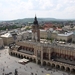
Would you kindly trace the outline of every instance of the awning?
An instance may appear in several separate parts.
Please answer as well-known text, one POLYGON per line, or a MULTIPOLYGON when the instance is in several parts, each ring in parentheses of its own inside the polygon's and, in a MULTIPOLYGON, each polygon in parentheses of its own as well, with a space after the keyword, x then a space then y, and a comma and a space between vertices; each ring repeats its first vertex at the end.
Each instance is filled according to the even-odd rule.
POLYGON ((29 60, 24 58, 18 61, 19 62, 28 62, 29 60))

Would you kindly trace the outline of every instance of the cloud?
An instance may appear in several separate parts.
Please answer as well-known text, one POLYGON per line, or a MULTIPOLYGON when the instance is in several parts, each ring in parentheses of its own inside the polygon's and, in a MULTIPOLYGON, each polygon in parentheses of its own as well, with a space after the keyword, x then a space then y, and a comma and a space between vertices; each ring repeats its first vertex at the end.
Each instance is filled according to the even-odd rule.
POLYGON ((31 11, 28 11, 32 9, 33 9, 33 5, 30 1, 26 1, 25 3, 25 1, 17 0, 4 0, 6 1, 1 1, 0 7, 1 9, 0 10, 1 14, 0 12, 1 16, 1 18, 6 19, 16 19, 26 17, 24 15, 28 14, 26 13, 31 11))
POLYGON ((75 0, 0 0, 0 19, 3 20, 15 19, 29 17, 34 17, 35 14, 35 12, 38 17, 48 17, 55 18, 53 17, 58 18, 75 18, 74 14, 75 16, 75 8, 74 10, 75 6, 75 0))
POLYGON ((45 9, 49 8, 53 6, 53 4, 51 0, 39 0, 39 4, 41 7, 39 8, 44 9, 45 9))

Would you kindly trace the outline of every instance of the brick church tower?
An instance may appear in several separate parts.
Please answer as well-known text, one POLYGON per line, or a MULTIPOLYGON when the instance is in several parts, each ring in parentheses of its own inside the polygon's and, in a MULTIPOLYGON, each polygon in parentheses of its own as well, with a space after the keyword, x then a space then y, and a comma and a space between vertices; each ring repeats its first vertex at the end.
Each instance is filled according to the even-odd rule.
POLYGON ((35 15, 34 21, 32 27, 32 40, 38 42, 40 42, 40 34, 39 25, 37 19, 37 17, 35 15))

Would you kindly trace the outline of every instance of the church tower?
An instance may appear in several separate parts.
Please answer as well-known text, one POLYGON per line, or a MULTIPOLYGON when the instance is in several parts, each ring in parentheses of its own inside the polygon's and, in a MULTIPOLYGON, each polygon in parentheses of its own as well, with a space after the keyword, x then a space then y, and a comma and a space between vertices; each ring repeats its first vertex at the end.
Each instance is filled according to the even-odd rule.
POLYGON ((37 19, 37 17, 35 15, 34 21, 32 27, 32 40, 38 42, 40 42, 40 34, 39 25, 37 19))

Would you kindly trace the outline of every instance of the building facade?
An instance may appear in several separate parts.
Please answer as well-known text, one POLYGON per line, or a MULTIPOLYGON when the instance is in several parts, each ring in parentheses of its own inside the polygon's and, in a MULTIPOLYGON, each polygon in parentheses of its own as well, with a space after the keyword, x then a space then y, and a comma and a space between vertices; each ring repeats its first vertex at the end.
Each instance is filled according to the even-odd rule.
POLYGON ((9 52, 9 54, 20 58, 26 58, 37 63, 41 65, 45 65, 49 66, 56 67, 59 69, 68 70, 69 71, 73 71, 74 73, 75 69, 75 49, 74 48, 61 46, 55 45, 49 44, 51 45, 46 44, 42 44, 34 42, 26 41, 22 42, 24 41, 20 41, 16 43, 18 46, 19 47, 14 46, 16 47, 10 49, 9 52))
MULTIPOLYGON (((31 41, 20 41, 16 42, 16 45, 12 46, 10 44, 9 49, 9 54, 13 56, 17 56, 16 57, 29 59, 29 60, 34 62, 38 64, 50 67, 59 69, 70 72, 75 72, 75 48, 72 47, 62 46, 54 44, 50 44, 40 43, 40 37, 39 30, 35 30, 34 28, 38 25, 32 27, 34 27, 32 30, 34 34, 36 31, 37 35, 37 39, 36 38, 31 41), (34 40, 36 39, 37 41, 39 41, 39 42, 37 42, 33 41, 34 40)), ((34 37, 36 36, 34 35, 33 35, 34 37)))
POLYGON ((3 40, 4 45, 8 45, 14 42, 14 39, 10 33, 5 33, 7 34, 1 35, 1 37, 3 40))

